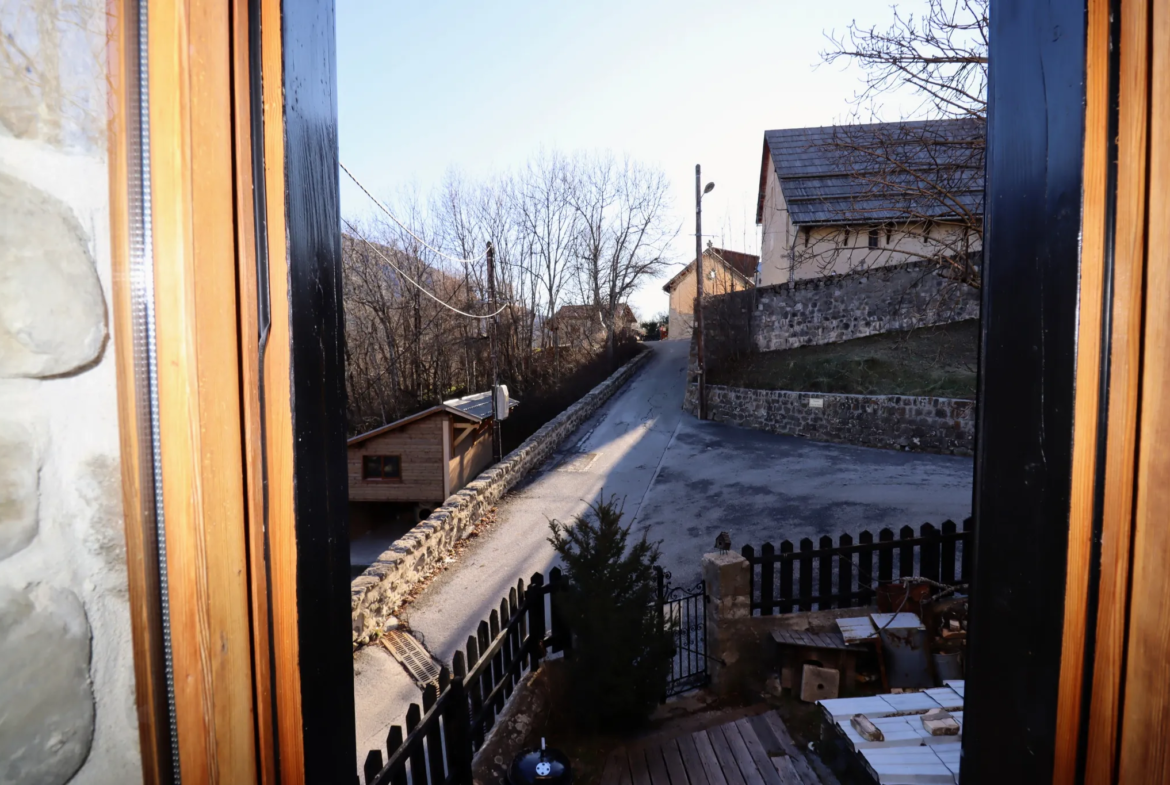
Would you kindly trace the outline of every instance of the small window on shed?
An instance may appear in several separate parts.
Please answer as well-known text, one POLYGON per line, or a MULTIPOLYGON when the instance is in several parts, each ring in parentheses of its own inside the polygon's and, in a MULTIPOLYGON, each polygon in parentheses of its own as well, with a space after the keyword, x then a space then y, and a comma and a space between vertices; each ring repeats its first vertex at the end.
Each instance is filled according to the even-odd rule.
POLYGON ((400 456, 365 455, 362 461, 362 479, 378 481, 383 480, 401 480, 401 465, 400 456))
POLYGON ((879 245, 879 227, 871 227, 868 231, 868 248, 877 248, 879 245))

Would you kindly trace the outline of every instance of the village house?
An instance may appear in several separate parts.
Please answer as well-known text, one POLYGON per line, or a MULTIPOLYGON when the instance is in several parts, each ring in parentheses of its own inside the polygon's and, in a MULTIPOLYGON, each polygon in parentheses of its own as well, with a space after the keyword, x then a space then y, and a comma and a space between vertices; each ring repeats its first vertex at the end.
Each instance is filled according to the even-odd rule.
MULTIPOLYGON (((548 329, 554 333, 557 344, 562 347, 585 348, 596 350, 604 347, 607 337, 607 332, 600 307, 589 305, 565 305, 558 309, 555 316, 548 325, 548 329)), ((623 303, 618 306, 615 321, 615 336, 618 341, 641 338, 645 333, 628 303, 623 303)))
MULTIPOLYGON (((351 537, 358 537, 383 523, 400 523, 408 527, 430 515, 432 511, 482 472, 492 462, 492 394, 488 391, 447 401, 352 438, 347 441, 351 537)), ((510 400, 509 409, 518 402, 510 400)))
POLYGON ((980 121, 961 119, 771 130, 764 133, 756 218, 762 234, 758 284, 764 286, 918 260, 967 257, 981 249, 984 179, 984 127, 980 121))
MULTIPOLYGON (((759 264, 759 256, 709 246, 703 254, 704 295, 721 295, 754 287, 759 264)), ((697 290, 694 260, 664 285, 662 289, 670 295, 668 334, 670 338, 690 338, 694 322, 694 303, 697 290)))

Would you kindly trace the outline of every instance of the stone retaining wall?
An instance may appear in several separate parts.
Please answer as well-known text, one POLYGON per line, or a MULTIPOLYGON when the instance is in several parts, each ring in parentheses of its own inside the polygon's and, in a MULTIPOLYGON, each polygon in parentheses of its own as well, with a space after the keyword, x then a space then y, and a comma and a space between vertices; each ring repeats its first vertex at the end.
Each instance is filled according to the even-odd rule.
POLYGON ((980 292, 964 284, 943 277, 934 265, 923 261, 758 288, 747 294, 754 296, 755 306, 751 321, 752 342, 756 351, 774 351, 809 345, 827 344, 883 333, 978 318, 980 313, 980 292))
POLYGON ((454 544, 468 535, 477 521, 509 490, 522 478, 546 460, 566 438, 588 419, 647 361, 652 352, 644 350, 603 382, 535 433, 498 463, 485 471, 399 540, 351 583, 351 605, 354 647, 369 642, 373 632, 383 626, 393 611, 419 579, 450 553, 454 544))
MULTIPOLYGON (((789 436, 872 447, 972 456, 974 442, 975 402, 970 400, 911 396, 869 396, 747 389, 707 385, 707 416, 712 420, 789 436)), ((697 384, 688 384, 683 408, 694 415, 697 405, 697 384)))

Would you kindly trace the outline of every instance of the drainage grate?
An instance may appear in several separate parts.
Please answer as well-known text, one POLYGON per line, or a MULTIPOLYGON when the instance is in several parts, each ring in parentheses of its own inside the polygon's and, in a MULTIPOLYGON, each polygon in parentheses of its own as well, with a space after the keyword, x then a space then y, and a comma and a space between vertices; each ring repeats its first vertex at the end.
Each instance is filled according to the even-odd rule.
POLYGON ((575 472, 583 472, 589 469, 598 457, 599 453, 593 452, 588 452, 569 456, 556 469, 560 471, 575 472))
POLYGON ((387 631, 381 639, 382 643, 391 654, 404 668, 415 682, 422 688, 439 678, 439 668, 421 644, 411 635, 400 630, 387 631))

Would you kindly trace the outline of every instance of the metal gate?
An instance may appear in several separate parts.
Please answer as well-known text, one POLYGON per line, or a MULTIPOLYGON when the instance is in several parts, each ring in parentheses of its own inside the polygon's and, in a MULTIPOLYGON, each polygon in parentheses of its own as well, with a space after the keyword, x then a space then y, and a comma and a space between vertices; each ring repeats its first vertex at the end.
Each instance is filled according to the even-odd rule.
POLYGON ((657 586, 657 609, 662 623, 671 625, 675 646, 675 651, 664 697, 669 697, 704 686, 709 682, 706 625, 706 601, 705 582, 701 580, 692 587, 673 587, 668 584, 671 574, 656 566, 657 586))

